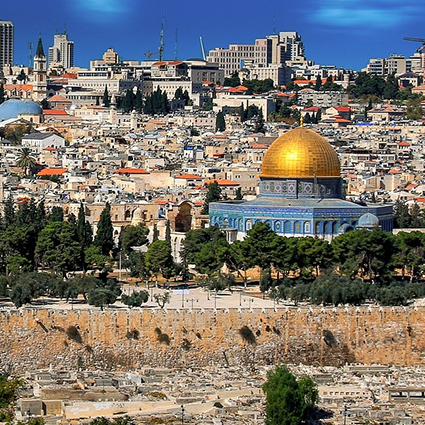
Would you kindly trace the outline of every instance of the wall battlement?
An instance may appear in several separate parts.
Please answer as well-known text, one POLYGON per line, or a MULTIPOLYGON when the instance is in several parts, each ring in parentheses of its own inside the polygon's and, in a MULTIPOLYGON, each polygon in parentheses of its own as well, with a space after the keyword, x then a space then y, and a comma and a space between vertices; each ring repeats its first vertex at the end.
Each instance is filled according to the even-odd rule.
POLYGON ((179 367, 202 366, 213 364, 266 364, 287 363, 340 366, 349 363, 409 365, 425 364, 425 308, 385 308, 373 307, 345 308, 295 307, 264 310, 168 310, 136 309, 76 310, 42 309, 0 310, 0 367, 12 366, 18 371, 52 367, 67 369, 83 368, 92 369, 136 369, 142 366, 164 366, 179 367))

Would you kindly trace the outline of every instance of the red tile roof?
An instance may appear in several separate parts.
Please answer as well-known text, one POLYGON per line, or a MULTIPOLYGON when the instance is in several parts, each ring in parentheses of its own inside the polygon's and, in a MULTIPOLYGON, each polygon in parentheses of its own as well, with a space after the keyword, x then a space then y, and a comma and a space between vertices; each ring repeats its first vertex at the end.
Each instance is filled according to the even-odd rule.
POLYGON ((44 109, 43 110, 43 114, 46 115, 68 115, 68 113, 64 110, 45 109, 44 109))
POLYGON ((37 176, 53 176, 57 175, 61 176, 62 175, 68 171, 66 168, 46 168, 37 173, 37 176))
POLYGON ((130 168, 122 168, 115 171, 116 174, 151 174, 147 171, 142 169, 130 168))
POLYGON ((219 186, 239 186, 239 183, 237 183, 233 181, 225 179, 212 179, 205 182, 206 185, 216 182, 217 182, 219 186))

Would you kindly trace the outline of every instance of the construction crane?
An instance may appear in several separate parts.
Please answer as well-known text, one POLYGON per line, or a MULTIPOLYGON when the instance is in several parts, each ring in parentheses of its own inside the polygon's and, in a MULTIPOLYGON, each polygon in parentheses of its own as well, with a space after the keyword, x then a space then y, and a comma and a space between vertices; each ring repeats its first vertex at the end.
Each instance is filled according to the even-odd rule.
POLYGON ((203 41, 203 37, 202 36, 198 37, 200 38, 200 42, 202 54, 203 60, 206 61, 206 57, 205 48, 203 41))
POLYGON ((152 55, 159 53, 157 52, 159 51, 154 52, 150 51, 146 52, 145 51, 144 56, 145 56, 149 59, 147 60, 151 60, 152 55))
POLYGON ((422 46, 416 50, 416 51, 421 53, 421 55, 422 68, 424 80, 425 83, 425 40, 424 38, 404 37, 402 38, 407 41, 418 42, 422 43, 422 46))

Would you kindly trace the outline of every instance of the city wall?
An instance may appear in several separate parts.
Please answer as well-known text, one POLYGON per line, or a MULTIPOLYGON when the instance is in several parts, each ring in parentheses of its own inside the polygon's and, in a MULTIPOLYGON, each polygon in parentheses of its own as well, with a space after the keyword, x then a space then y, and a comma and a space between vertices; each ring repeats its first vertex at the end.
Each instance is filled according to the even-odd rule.
POLYGON ((49 367, 62 368, 136 369, 141 366, 159 366, 178 367, 205 366, 210 364, 239 365, 287 363, 340 366, 349 363, 409 365, 425 364, 425 308, 367 308, 334 308, 304 307, 263 310, 165 310, 140 309, 74 310, 25 309, 17 310, 0 310, 0 367, 12 367, 18 371, 49 367))

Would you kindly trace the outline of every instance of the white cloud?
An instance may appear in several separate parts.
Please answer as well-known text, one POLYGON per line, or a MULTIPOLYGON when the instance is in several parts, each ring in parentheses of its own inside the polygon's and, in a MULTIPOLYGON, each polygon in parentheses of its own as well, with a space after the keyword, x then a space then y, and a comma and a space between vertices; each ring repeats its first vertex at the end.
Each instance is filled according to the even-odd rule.
POLYGON ((408 5, 398 0, 369 0, 324 0, 318 7, 312 17, 314 21, 333 26, 345 27, 349 26, 353 27, 366 25, 369 27, 385 27, 394 26, 410 19, 423 11, 423 5, 417 0, 410 0, 408 5))

